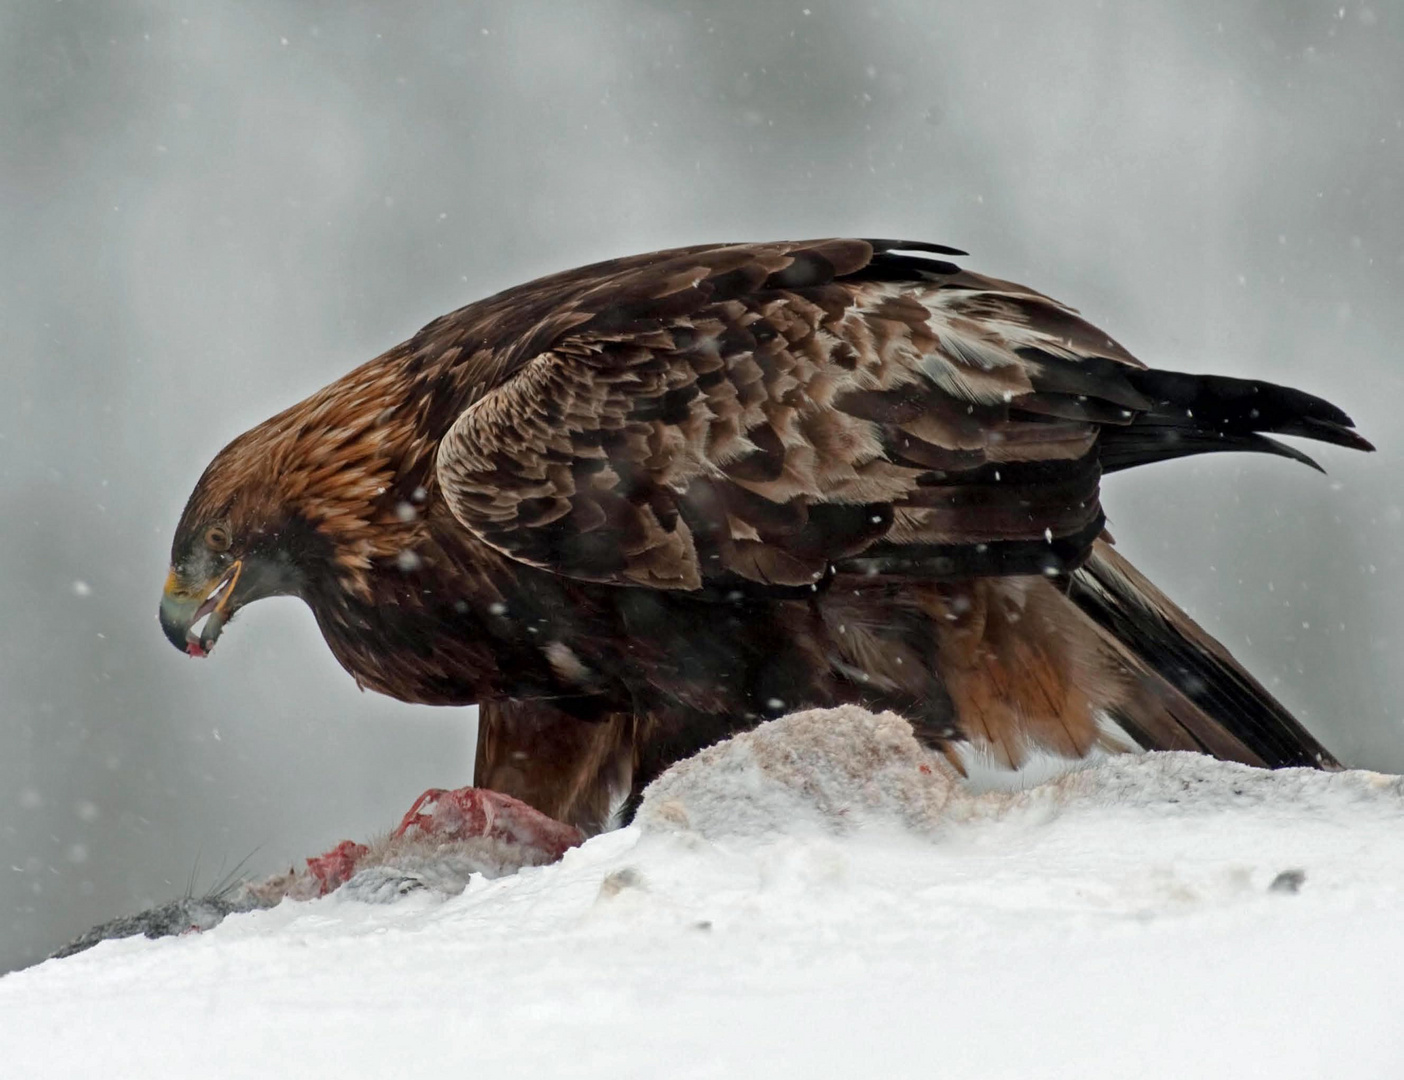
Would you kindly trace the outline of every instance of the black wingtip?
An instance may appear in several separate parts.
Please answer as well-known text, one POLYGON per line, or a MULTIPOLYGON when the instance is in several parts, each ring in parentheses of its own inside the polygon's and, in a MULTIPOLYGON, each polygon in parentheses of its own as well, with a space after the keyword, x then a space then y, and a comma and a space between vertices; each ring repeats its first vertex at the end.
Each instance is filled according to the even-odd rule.
POLYGON ((1157 404, 1147 417, 1151 423, 1187 427, 1201 433, 1213 433, 1231 438, 1252 433, 1267 433, 1299 437, 1368 452, 1375 447, 1355 431, 1353 422, 1345 412, 1329 402, 1304 391, 1267 382, 1212 375, 1205 376, 1151 369, 1127 373, 1126 377, 1136 389, 1157 404))
POLYGON ((1299 462, 1326 476, 1326 470, 1312 457, 1296 448, 1263 435, 1256 435, 1251 446, 1245 445, 1243 449, 1254 450, 1279 456, 1299 462))
POLYGON ((1342 422, 1327 421, 1312 417, 1303 417, 1298 423, 1300 430, 1289 433, 1363 452, 1374 452, 1376 447, 1353 429, 1353 423, 1347 418, 1342 422))

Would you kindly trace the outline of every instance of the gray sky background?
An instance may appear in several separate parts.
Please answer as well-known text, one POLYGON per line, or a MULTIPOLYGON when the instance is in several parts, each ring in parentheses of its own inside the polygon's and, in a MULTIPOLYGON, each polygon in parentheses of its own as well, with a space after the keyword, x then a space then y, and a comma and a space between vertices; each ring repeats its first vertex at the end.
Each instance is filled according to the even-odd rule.
POLYGON ((1281 461, 1223 457, 1111 478, 1105 498, 1120 547, 1217 634, 1352 765, 1404 771, 1399 408, 1404 382, 1404 7, 1353 2, 890 2, 315 3, 304 0, 166 3, 0 1, 0 970, 35 960, 93 923, 208 884, 243 858, 258 873, 389 826, 424 787, 468 781, 474 731, 471 711, 416 709, 356 692, 296 601, 264 602, 244 613, 208 663, 184 660, 161 637, 154 616, 175 518, 205 463, 228 439, 466 301, 548 271, 619 254, 692 242, 851 234, 927 238, 969 248, 971 267, 1023 281, 1076 305, 1150 364, 1273 379, 1331 396, 1381 448, 1373 458, 1323 449, 1328 479, 1281 461))

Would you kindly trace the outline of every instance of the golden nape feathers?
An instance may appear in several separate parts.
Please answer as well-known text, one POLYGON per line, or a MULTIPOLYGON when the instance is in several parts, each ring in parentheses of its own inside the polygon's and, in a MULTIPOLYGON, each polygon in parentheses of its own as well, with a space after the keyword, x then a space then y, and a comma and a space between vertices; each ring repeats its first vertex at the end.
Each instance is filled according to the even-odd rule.
POLYGON ((1344 413, 1316 397, 1269 383, 1150 370, 1071 309, 1028 288, 962 270, 942 245, 834 238, 807 242, 700 246, 615 260, 544 278, 463 308, 230 443, 204 471, 177 528, 161 622, 177 647, 203 655, 241 605, 275 592, 303 597, 337 658, 360 684, 406 701, 482 705, 477 779, 587 829, 603 827, 615 793, 631 798, 669 763, 758 720, 800 708, 852 702, 903 713, 931 747, 981 746, 1011 765, 1035 748, 1077 757, 1096 745, 1195 748, 1254 764, 1331 764, 1326 751, 1217 644, 1113 551, 1104 535, 1099 483, 1108 471, 1198 453, 1243 449, 1310 461, 1275 433, 1368 450, 1344 413))

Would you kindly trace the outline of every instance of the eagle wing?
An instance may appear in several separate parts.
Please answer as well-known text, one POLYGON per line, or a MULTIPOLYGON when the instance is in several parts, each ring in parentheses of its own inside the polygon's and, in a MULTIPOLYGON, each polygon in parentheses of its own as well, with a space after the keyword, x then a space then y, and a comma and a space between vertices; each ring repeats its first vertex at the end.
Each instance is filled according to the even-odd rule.
MULTIPOLYGON (((834 565, 933 578, 1064 571, 1082 563, 1104 524, 1099 498, 1103 430, 1123 432, 1107 468, 1207 449, 1256 449, 1301 456, 1249 430, 1274 430, 1257 412, 1227 444, 1225 424, 1209 431, 1173 398, 1202 391, 1201 380, 1151 371, 1073 310, 1028 288, 972 273, 934 255, 962 254, 936 244, 840 239, 684 249, 579 271, 526 289, 516 306, 534 305, 541 319, 490 348, 492 380, 459 414, 439 446, 436 472, 448 505, 461 525, 513 559, 579 580, 680 590, 815 584, 834 565), (1158 421, 1143 437, 1131 429, 1146 416, 1158 421)), ((494 311, 514 309, 509 292, 490 302, 494 311)))

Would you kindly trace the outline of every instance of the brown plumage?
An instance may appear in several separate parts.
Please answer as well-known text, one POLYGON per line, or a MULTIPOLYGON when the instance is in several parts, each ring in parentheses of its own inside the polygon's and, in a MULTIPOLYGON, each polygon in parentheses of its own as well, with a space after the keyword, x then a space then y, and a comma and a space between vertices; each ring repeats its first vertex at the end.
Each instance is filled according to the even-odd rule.
POLYGON ((1339 409, 1306 394, 1266 383, 1149 370, 1072 310, 1027 288, 959 269, 941 245, 837 239, 807 242, 705 246, 621 259, 544 278, 459 310, 231 443, 206 469, 178 525, 161 619, 176 646, 203 655, 237 607, 266 594, 291 593, 307 601, 336 657, 361 685, 410 702, 482 705, 477 780, 590 830, 604 825, 613 793, 634 792, 675 759, 762 718, 808 706, 853 702, 901 711, 933 747, 970 741, 1016 765, 1032 746, 1075 757, 1125 736, 1146 747, 1195 748, 1255 764, 1332 763, 1327 753, 1218 645, 1114 552, 1104 534, 1098 484, 1106 471, 1211 450, 1250 450, 1310 460, 1265 435, 1280 432, 1368 450, 1339 409))

